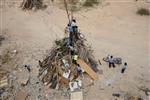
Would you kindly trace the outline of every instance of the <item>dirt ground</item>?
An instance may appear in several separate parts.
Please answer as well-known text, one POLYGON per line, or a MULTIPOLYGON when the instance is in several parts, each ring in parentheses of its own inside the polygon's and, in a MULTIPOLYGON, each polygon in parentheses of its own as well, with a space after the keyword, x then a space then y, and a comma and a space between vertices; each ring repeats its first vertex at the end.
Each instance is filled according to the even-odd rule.
MULTIPOLYGON (((85 8, 73 14, 76 19, 80 30, 84 34, 87 39, 87 43, 91 45, 94 51, 94 54, 97 60, 100 59, 102 64, 100 67, 103 71, 103 74, 99 74, 99 80, 95 81, 93 86, 87 89, 84 95, 84 100, 117 100, 111 95, 114 93, 118 93, 132 95, 141 97, 146 98, 143 100, 150 100, 150 97, 146 97, 144 92, 139 91, 138 87, 144 86, 150 89, 150 69, 149 38, 150 37, 149 33, 150 25, 149 26, 150 17, 146 16, 141 16, 136 14, 137 9, 143 7, 149 9, 150 3, 148 3, 143 0, 138 0, 136 3, 135 0, 104 0, 106 1, 96 7, 90 8, 85 8), (128 67, 124 74, 119 73, 121 69, 122 65, 114 68, 109 69, 107 64, 101 59, 107 55, 111 54, 118 57, 122 57, 123 61, 128 63, 128 67)), ((40 80, 37 79, 38 71, 38 60, 42 60, 51 48, 53 44, 54 40, 64 37, 64 29, 68 22, 65 10, 62 9, 56 6, 56 4, 49 2, 49 6, 44 10, 40 10, 36 12, 30 11, 24 11, 19 8, 20 0, 13 1, 9 0, 1 0, 0 9, 1 16, 0 35, 4 35, 5 39, 0 47, 0 55, 2 56, 7 51, 12 52, 16 49, 17 53, 9 58, 7 63, 1 64, 1 69, 4 69, 10 72, 16 68, 21 68, 25 64, 30 64, 32 67, 32 71, 30 74, 30 76, 33 81, 33 83, 40 80)), ((25 88, 31 94, 28 100, 46 100, 44 99, 37 99, 37 95, 38 91, 34 88, 36 87, 37 89, 42 88, 43 93, 38 93, 43 96, 47 91, 46 87, 43 87, 41 82, 40 85, 36 86, 29 86, 25 88)), ((55 100, 64 100, 69 99, 60 95, 56 95, 52 97, 55 100)), ((120 98, 119 100, 124 100, 120 98)))

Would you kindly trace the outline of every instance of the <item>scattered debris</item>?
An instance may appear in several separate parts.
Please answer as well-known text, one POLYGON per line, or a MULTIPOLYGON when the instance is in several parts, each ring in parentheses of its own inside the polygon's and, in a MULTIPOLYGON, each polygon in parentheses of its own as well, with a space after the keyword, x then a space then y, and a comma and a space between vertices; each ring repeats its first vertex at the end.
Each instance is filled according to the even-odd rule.
POLYGON ((16 54, 19 52, 16 50, 12 50, 9 48, 8 48, 4 50, 0 56, 0 65, 9 63, 9 62, 13 61, 16 56, 16 54))
POLYGON ((100 60, 99 59, 98 61, 101 66, 102 64, 100 60))
POLYGON ((145 87, 146 86, 141 86, 143 87, 138 87, 139 90, 144 92, 146 96, 150 96, 150 89, 145 87))
POLYGON ((141 95, 136 95, 132 93, 127 93, 129 92, 125 93, 121 96, 123 96, 123 100, 146 100, 148 99, 144 99, 141 95))
POLYGON ((17 50, 13 50, 12 53, 16 54, 17 52, 17 50))
MULTIPOLYGON (((15 87, 13 85, 13 81, 16 79, 14 75, 13 76, 14 72, 13 70, 11 73, 7 72, 6 74, 3 74, 3 77, 0 77, 0 81, 1 79, 0 84, 0 100, 10 100, 10 98, 13 99, 11 98, 15 98, 14 93, 15 93, 14 89, 15 91, 15 87)), ((18 85, 16 84, 15 84, 16 86, 18 85)))
POLYGON ((9 50, 7 50, 3 53, 4 54, 0 56, 1 58, 2 63, 1 61, 2 65, 3 64, 7 63, 12 60, 11 54, 10 54, 9 50))

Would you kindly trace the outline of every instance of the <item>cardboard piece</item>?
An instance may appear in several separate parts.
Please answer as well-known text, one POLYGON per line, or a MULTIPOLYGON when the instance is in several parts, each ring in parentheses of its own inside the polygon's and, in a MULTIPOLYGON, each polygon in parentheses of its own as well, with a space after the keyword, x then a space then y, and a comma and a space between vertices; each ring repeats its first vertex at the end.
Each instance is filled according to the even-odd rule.
POLYGON ((70 100, 83 100, 83 95, 82 91, 78 91, 76 92, 72 92, 71 95, 70 100))
POLYGON ((78 59, 77 62, 80 66, 80 67, 84 69, 85 71, 92 79, 97 80, 98 79, 98 75, 92 70, 90 66, 85 63, 82 59, 78 59))

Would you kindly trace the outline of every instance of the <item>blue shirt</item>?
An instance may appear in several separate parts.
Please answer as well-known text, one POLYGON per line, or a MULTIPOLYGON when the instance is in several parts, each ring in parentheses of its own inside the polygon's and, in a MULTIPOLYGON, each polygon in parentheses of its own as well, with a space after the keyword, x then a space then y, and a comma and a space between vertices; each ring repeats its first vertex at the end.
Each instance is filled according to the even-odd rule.
POLYGON ((68 26, 69 32, 71 32, 72 34, 73 30, 72 26, 68 26))

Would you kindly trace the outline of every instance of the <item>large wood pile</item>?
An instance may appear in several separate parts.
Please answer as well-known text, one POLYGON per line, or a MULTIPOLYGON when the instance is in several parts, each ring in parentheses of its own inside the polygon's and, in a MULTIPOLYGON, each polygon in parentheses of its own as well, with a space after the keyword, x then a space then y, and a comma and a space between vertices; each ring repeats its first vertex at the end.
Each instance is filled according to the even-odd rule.
POLYGON ((55 89, 59 89, 62 87, 70 88, 69 87, 69 82, 72 82, 76 80, 77 79, 81 79, 82 81, 82 77, 84 74, 88 74, 89 76, 89 77, 93 78, 93 80, 97 79, 92 77, 96 77, 98 76, 93 76, 91 75, 96 75, 97 70, 98 72, 97 66, 97 62, 94 58, 93 54, 93 50, 91 50, 91 47, 87 45, 85 45, 85 39, 74 39, 74 46, 68 46, 67 44, 68 38, 64 38, 60 40, 56 40, 54 45, 51 50, 49 54, 43 61, 39 61, 40 68, 39 71, 39 77, 45 85, 47 85, 51 88, 55 89), (79 66, 85 70, 82 75, 78 73, 77 68, 76 68, 79 63, 78 62, 80 62, 82 64, 79 66), (78 61, 75 63, 74 63, 73 57, 76 55, 78 55, 78 59, 81 61, 76 60, 78 61), (65 77, 65 73, 68 73, 68 76, 65 77), (80 66, 83 65, 86 65, 84 66, 80 66), (82 63, 82 62, 85 63, 83 64, 82 63), (88 67, 90 68, 87 68, 88 67))
POLYGON ((24 9, 29 10, 30 10, 34 8, 37 9, 43 8, 44 7, 43 4, 42 0, 23 0, 22 4, 21 5, 22 9, 26 10, 24 9))

